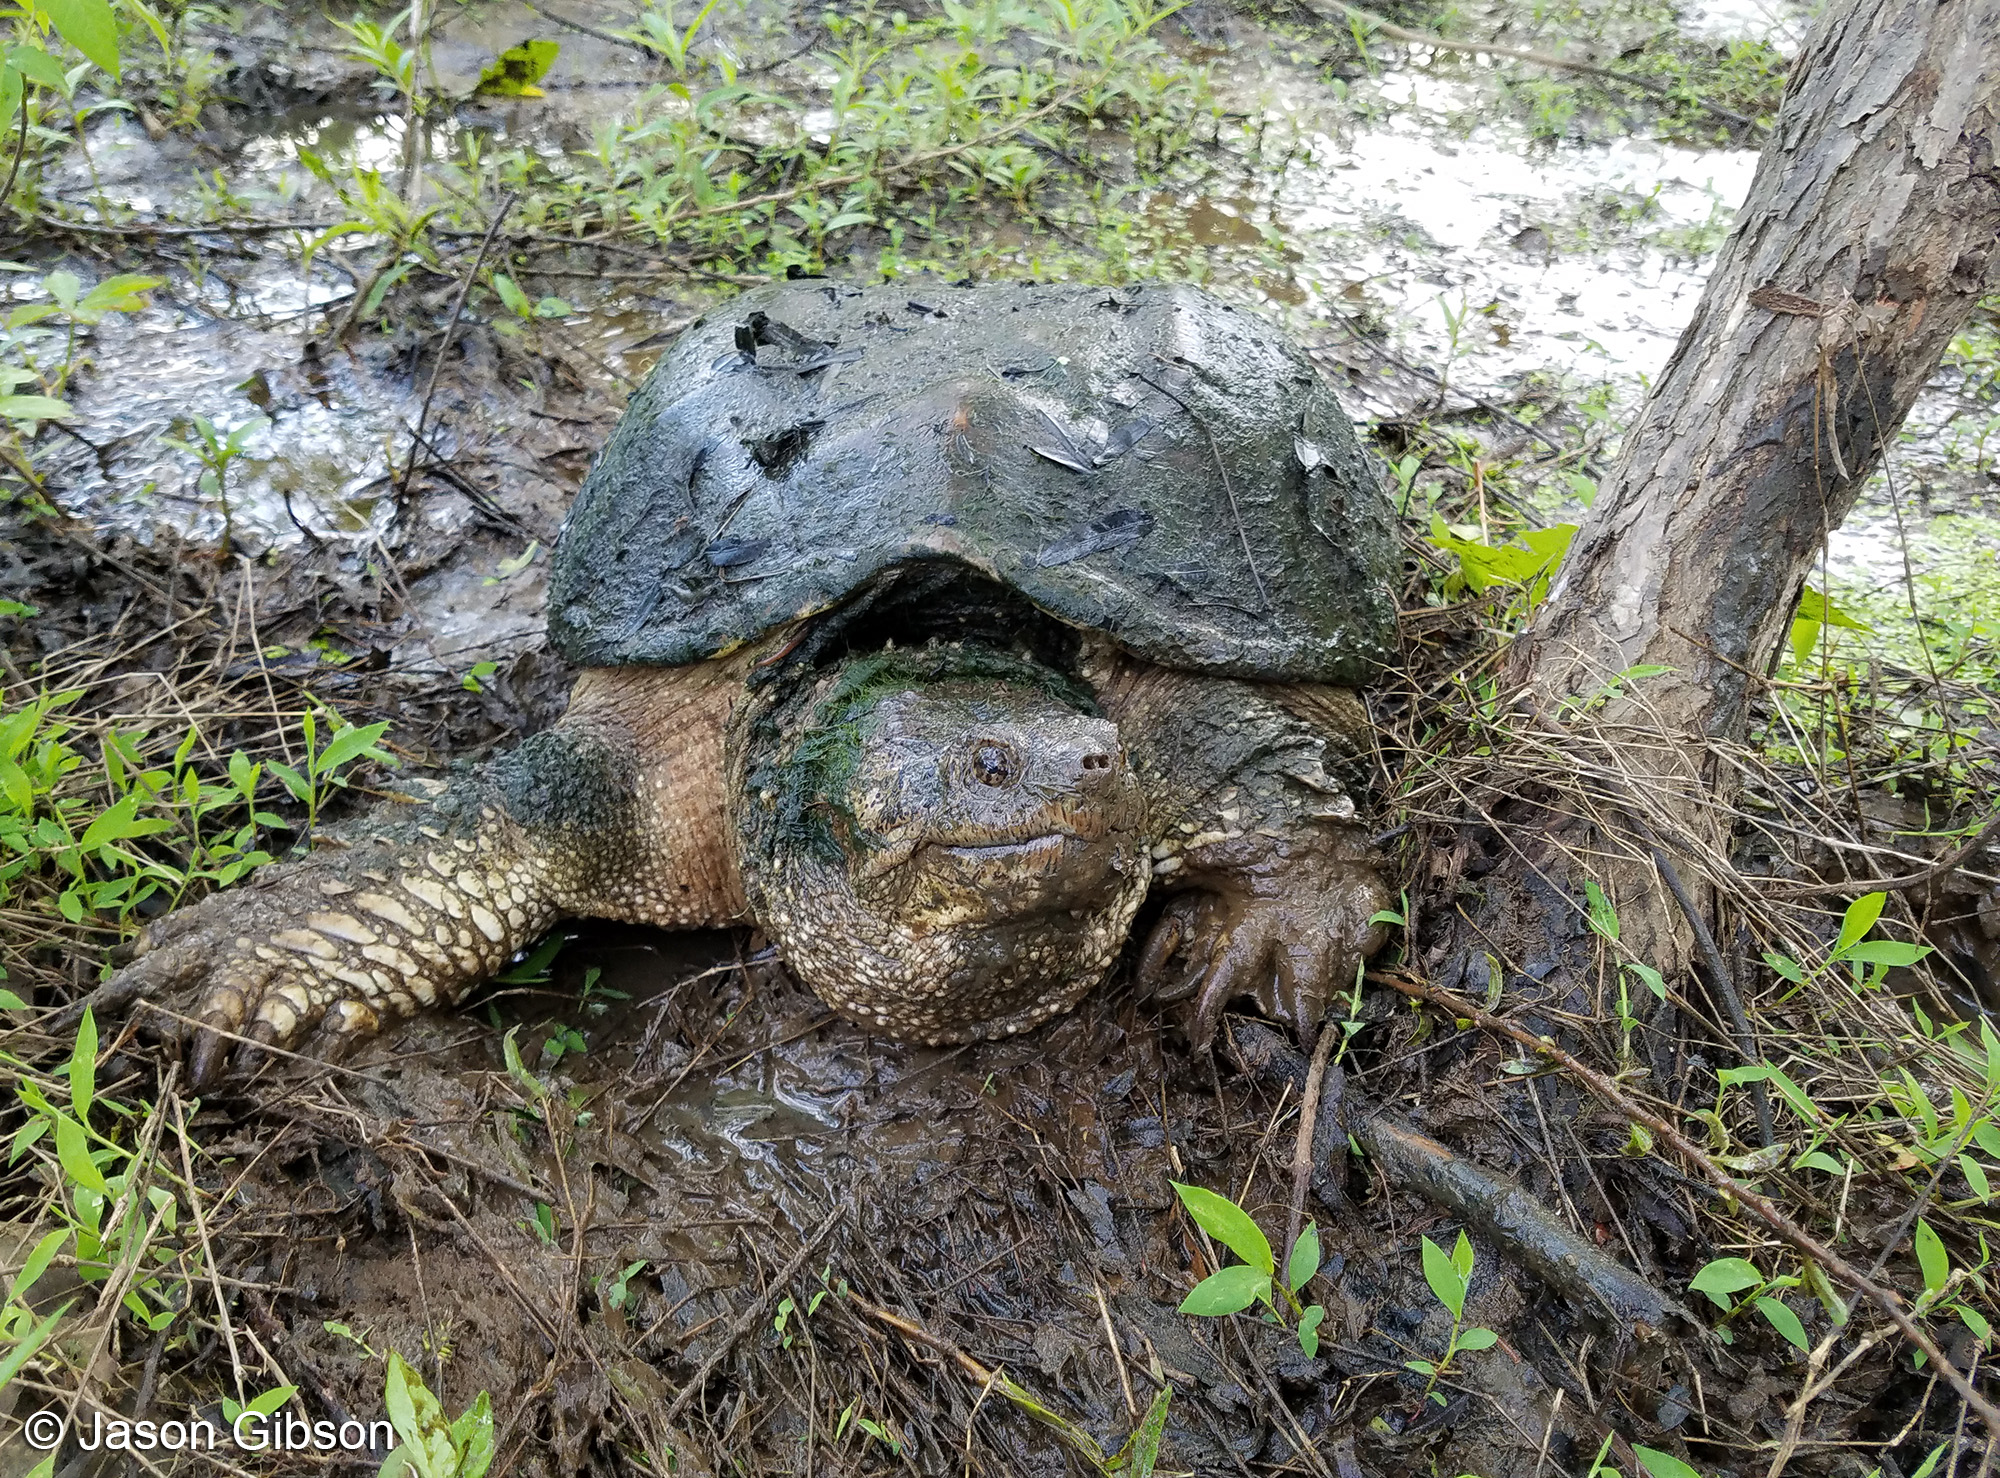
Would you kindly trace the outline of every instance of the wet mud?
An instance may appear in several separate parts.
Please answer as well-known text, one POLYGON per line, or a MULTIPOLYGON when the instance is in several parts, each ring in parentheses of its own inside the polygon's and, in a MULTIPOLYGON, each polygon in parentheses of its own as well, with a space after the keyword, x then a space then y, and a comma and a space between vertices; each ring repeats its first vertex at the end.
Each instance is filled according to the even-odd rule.
MULTIPOLYGON (((1713 1475, 1758 1472, 1797 1382, 1768 1331, 1726 1348, 1676 1329, 1638 1336, 1565 1298, 1478 1232, 1466 1320, 1502 1336, 1433 1383, 1407 1362, 1440 1358, 1454 1322, 1424 1279, 1422 1238, 1449 1246, 1467 1219, 1384 1179, 1323 1130, 1305 1201, 1325 1251, 1308 1296, 1328 1309, 1316 1357, 1275 1324, 1182 1316, 1176 1306, 1219 1257, 1176 1206, 1173 1179, 1229 1193, 1275 1236, 1290 1214, 1300 1095, 1285 1076, 1189 1050, 1172 1009, 1135 999, 1124 980, 1026 1038, 941 1050, 890 1043, 833 1017, 746 933, 688 936, 580 925, 544 980, 494 986, 462 1011, 418 1020, 333 1067, 283 1062, 205 1102, 194 1126, 212 1156, 198 1176, 231 1210, 216 1256, 240 1282, 240 1319, 317 1408, 368 1416, 381 1409, 383 1351, 402 1351, 454 1413, 490 1392, 505 1473, 756 1473, 1089 1473, 1073 1442, 970 1375, 953 1351, 1013 1378, 1109 1456, 1170 1386, 1161 1471, 1390 1477, 1588 1473, 1595 1453, 1636 1472, 1630 1440, 1689 1438, 1713 1475)), ((103 325, 74 396, 82 416, 49 479, 78 539, 11 529, 0 594, 44 605, 50 650, 208 603, 244 626, 227 681, 246 704, 331 700, 356 723, 384 717, 416 766, 470 759, 552 720, 571 677, 542 647, 547 550, 587 466, 646 368, 732 281, 629 287, 585 260, 564 287, 575 311, 510 337, 473 318, 456 325, 434 398, 428 391, 463 255, 426 281, 416 326, 330 338, 327 318, 367 291, 363 252, 310 267, 223 226, 148 259, 168 282, 148 312, 103 325), (263 417, 225 509, 169 447, 198 413, 223 426, 263 417), (119 594, 131 571, 162 586, 163 605, 119 594)), ((1394 108, 1374 131, 1327 113, 1315 75, 1280 65, 1230 84, 1299 147, 1277 176, 1159 193, 1149 210, 1186 231, 1190 271, 1301 335, 1353 414, 1387 429, 1420 415, 1565 413, 1569 391, 1608 383, 1609 417, 1669 353, 1703 272, 1686 241, 1727 214, 1755 159, 1747 150, 1561 144, 1528 157, 1505 132, 1452 126, 1485 95, 1465 68, 1362 80, 1394 108)), ((1502 1110, 1500 1049, 1445 1019, 1369 1001, 1344 1100, 1393 1109, 1655 1285, 1675 1288, 1711 1257, 1695 1187, 1622 1152, 1628 1134, 1554 1079, 1502 1110)), ((94 178, 58 184, 138 213, 186 209, 215 167, 295 218, 325 206, 302 153, 395 167, 407 141, 331 41, 249 32, 235 95, 194 146, 112 117, 93 136, 94 178)), ((480 103, 452 128, 578 145, 592 116, 650 76, 628 51, 567 30, 547 109, 480 103)), ((1871 1410, 1831 1403, 1797 1475, 1856 1478, 1931 1395, 1921 1377, 1882 1370, 1871 1410)), ((436 65, 456 77, 546 23, 516 5, 490 5, 447 34, 436 65)), ((158 1402, 213 1402, 231 1357, 212 1339, 157 1392, 158 1402)), ((1222 17, 1213 50, 1245 53, 1264 33, 1250 19, 1222 17)), ((1853 1203, 1865 1236, 1888 1232, 1864 1188, 1853 1203)), ((82 239, 67 260, 105 270, 104 246, 82 239)), ((462 141, 442 128, 415 152, 447 154, 462 141)), ((781 28, 758 33, 771 58, 796 39, 781 28)), ((565 13, 602 23, 612 10, 570 0, 565 13)))

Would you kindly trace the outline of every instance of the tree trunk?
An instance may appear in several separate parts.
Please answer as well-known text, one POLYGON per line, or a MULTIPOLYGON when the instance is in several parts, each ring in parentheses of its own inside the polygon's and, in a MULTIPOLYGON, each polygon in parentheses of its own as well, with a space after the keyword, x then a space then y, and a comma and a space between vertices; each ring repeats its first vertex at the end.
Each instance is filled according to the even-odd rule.
MULTIPOLYGON (((1726 859, 1734 772, 1715 763, 1709 741, 1741 737, 1751 685, 1769 669, 1825 536, 1843 519, 1955 334, 2000 275, 2000 0, 1846 0, 1823 15, 1797 62, 1752 187, 1675 354, 1654 387, 1537 620, 1509 654, 1510 690, 1538 729, 1611 779, 1619 837, 1572 836, 1566 849, 1518 845, 1499 870, 1533 891, 1545 879, 1578 894, 1560 851, 1608 849, 1597 876, 1615 896, 1631 947, 1671 975, 1696 957, 1697 935, 1659 876, 1659 846, 1726 859), (1608 690, 1614 679, 1640 666, 1668 669, 1608 690), (1598 696, 1585 717, 1574 701, 1598 696)), ((1550 923, 1549 889, 1516 927, 1550 923)), ((1707 906, 1696 868, 1689 868, 1691 903, 1707 906)))
MULTIPOLYGON (((1643 686, 1648 723, 1721 738, 1741 733, 1750 674, 1766 671, 1827 533, 1841 522, 1951 340, 1991 284, 2000 254, 2000 0, 1852 0, 1825 13, 1793 68, 1775 130, 1700 302, 1530 633, 1513 652, 1513 674, 1543 704, 1599 689, 1617 673, 1645 663, 1673 668, 1643 686)), ((1606 716, 1632 711, 1629 696, 1606 716)))

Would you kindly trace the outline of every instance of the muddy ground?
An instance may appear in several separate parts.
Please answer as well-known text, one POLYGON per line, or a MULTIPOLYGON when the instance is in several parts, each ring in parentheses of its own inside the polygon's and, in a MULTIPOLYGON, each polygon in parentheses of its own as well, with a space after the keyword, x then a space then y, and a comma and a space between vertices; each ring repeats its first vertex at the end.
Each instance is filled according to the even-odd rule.
MULTIPOLYGON (((1803 1356, 1761 1326, 1726 1346, 1683 1319, 1634 1335, 1532 1276, 1481 1235, 1465 1318, 1502 1336, 1433 1383, 1405 1363, 1442 1354, 1454 1321, 1425 1283, 1420 1239, 1451 1245, 1460 1224, 1321 1132, 1307 1203, 1326 1251, 1309 1296, 1329 1309, 1316 1358, 1272 1324, 1175 1312, 1216 1256, 1175 1204, 1170 1178, 1225 1191, 1274 1231, 1287 1221, 1300 1100, 1285 1076, 1190 1050, 1175 1009, 1136 999, 1123 973, 1083 1007, 1021 1040, 934 1051, 887 1042, 833 1017, 745 932, 688 936, 580 924, 543 976, 496 986, 463 1009, 402 1027, 338 1066, 285 1062, 203 1099, 190 1124, 228 1320, 200 1311, 159 1342, 121 1332, 89 1396, 107 1415, 211 1410, 246 1365, 296 1387, 313 1415, 380 1415, 385 1351, 407 1357, 453 1414, 490 1393, 502 1473, 1090 1473, 1076 1437, 1115 1453, 1160 1390, 1172 1388, 1159 1471, 1395 1478, 1639 1472, 1631 1442, 1683 1452, 1703 1475, 1765 1472, 1804 1373, 1803 1356), (1070 1424, 1067 1438, 973 1373, 1007 1374, 1070 1424), (509 1036, 548 1094, 506 1064, 509 1036)), ((570 678, 539 644, 547 550, 591 454, 671 334, 733 289, 735 274, 624 282, 606 255, 540 262, 577 310, 508 335, 480 311, 458 321, 427 417, 422 408, 454 284, 431 282, 415 316, 335 342, 326 331, 367 264, 309 271, 222 227, 181 236, 82 229, 15 242, 19 260, 163 274, 152 309, 101 329, 48 478, 60 520, 8 512, 0 592, 43 613, 8 630, 11 675, 92 671, 135 713, 198 709, 210 750, 271 742, 273 715, 329 703, 355 723, 387 719, 404 772, 371 771, 362 791, 393 795, 410 774, 476 759, 557 716, 570 678), (159 435, 197 412, 230 424, 264 414, 227 520, 159 435)), ((1481 107, 1478 69, 1356 69, 1353 88, 1385 102, 1373 127, 1293 120, 1301 148, 1275 176, 1216 179, 1155 206, 1187 227, 1176 260, 1301 332, 1393 459, 1423 418, 1457 419, 1490 451, 1565 432, 1559 464, 1589 470, 1700 289, 1701 256, 1685 239, 1743 187, 1756 140, 1576 142, 1567 155, 1440 123, 1481 107), (1476 340, 1437 336, 1451 301, 1478 310, 1476 340), (1623 193, 1652 183, 1655 215, 1639 230, 1623 193), (1503 205, 1466 200, 1504 166, 1503 205), (1358 204, 1341 179, 1356 170, 1384 186, 1358 204)), ((1630 1132, 1554 1076, 1516 1093, 1501 1045, 1371 991, 1340 1101, 1320 1117, 1387 1109, 1530 1191, 1553 1217, 1680 1300, 1692 1270, 1728 1251, 1706 1191, 1626 1148, 1630 1132)), ((53 194, 157 213, 188 204, 214 170, 314 209, 299 150, 397 153, 402 136, 320 22, 261 8, 232 33, 230 97, 184 134, 113 116, 53 194)), ((1806 1478, 1909 1474, 1962 1418, 1929 1377, 1878 1351, 1811 1411, 1787 1470, 1806 1478)), ((1326 78, 1274 18, 1205 6, 1174 38, 1280 126, 1326 78)), ((452 124, 581 148, 591 113, 650 76, 628 50, 565 28, 549 104, 479 103, 452 124)), ((493 4, 449 28, 437 65, 464 75, 547 19, 493 4)), ((1713 1065, 1668 1019, 1647 1042, 1656 1082, 1673 1084, 1713 1065)), ((129 1038, 99 1076, 151 1101, 162 1059, 129 1038)), ((1894 1236, 1899 1210, 1861 1186, 1844 1211, 1864 1252, 1894 1236)), ((374 1460, 231 1455, 229 1471, 361 1470, 374 1460)), ((776 57, 811 30, 796 17, 744 40, 776 57)), ((134 1472, 130 1460, 70 1454, 60 1474, 134 1472)), ((1422 832, 1399 839, 1398 867, 1420 876, 1422 832)), ((39 960, 80 989, 96 962, 39 960)), ((144 1471, 205 1471, 209 1459, 153 1457, 144 1471)), ((614 8, 569 4, 571 19, 606 25, 614 8)), ((10 1437, 0 1473, 32 1465, 10 1437)), ((1942 501, 1974 496, 1940 475, 1942 501)))

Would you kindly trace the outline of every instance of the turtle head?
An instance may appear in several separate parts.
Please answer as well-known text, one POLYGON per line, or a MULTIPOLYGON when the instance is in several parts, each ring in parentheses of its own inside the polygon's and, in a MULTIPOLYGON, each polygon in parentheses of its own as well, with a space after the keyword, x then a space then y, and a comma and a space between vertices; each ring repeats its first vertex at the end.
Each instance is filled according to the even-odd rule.
POLYGON ((744 880, 752 906, 797 973, 835 1007, 890 1034, 927 1041, 963 1040, 1020 1030, 1069 1006, 1101 978, 1119 951, 1150 874, 1140 792, 1113 722, 1098 715, 1088 693, 1051 669, 982 648, 953 645, 852 658, 816 683, 813 697, 750 735, 738 829, 744 880))

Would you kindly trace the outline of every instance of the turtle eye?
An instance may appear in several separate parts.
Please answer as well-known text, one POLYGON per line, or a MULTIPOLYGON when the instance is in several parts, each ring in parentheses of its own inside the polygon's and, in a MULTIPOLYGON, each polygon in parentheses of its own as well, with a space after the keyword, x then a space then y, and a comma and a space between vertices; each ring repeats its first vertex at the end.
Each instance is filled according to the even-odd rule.
POLYGON ((973 778, 982 784, 993 787, 1009 785, 1017 776, 1020 768, 1017 757, 1010 746, 998 740, 980 740, 973 745, 971 755, 971 770, 973 778))

